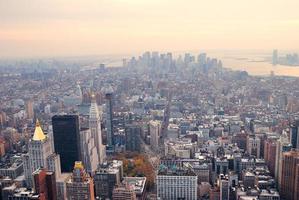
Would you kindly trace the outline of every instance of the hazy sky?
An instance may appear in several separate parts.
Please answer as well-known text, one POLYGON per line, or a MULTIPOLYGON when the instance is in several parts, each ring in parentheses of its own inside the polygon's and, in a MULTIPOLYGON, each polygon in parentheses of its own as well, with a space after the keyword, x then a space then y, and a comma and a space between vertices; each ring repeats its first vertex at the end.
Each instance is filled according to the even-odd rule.
POLYGON ((146 50, 177 51, 186 50, 215 49, 299 49, 299 0, 0 0, 0 57, 14 56, 18 57, 29 56, 53 56, 76 55, 105 54, 123 54, 139 52, 146 50))

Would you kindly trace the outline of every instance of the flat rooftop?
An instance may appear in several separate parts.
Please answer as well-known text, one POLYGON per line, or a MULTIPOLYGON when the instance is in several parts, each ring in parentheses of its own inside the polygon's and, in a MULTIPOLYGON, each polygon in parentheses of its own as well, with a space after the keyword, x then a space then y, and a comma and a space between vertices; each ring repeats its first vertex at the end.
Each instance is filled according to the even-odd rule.
POLYGON ((146 181, 146 177, 124 177, 124 178, 123 182, 127 184, 134 189, 135 192, 138 196, 138 194, 142 194, 145 188, 146 181))

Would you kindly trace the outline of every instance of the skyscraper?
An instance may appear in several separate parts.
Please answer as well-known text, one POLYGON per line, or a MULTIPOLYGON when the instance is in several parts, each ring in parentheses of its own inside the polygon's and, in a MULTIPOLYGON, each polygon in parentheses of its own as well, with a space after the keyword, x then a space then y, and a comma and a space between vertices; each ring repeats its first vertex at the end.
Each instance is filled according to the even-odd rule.
POLYGON ((80 130, 80 143, 81 151, 82 161, 88 173, 94 173, 97 168, 99 162, 98 160, 98 156, 97 149, 95 145, 95 140, 91 133, 91 130, 87 128, 85 128, 80 130))
POLYGON ((68 200, 94 200, 94 187, 93 180, 85 170, 83 166, 82 162, 76 161, 72 175, 66 183, 67 196, 68 200))
POLYGON ((56 115, 52 117, 53 134, 54 140, 54 142, 55 152, 60 155, 61 163, 61 168, 62 172, 71 172, 73 168, 73 163, 75 163, 75 161, 81 160, 80 149, 80 141, 79 122, 78 115, 56 115))
POLYGON ((284 131, 277 142, 276 154, 275 167, 275 178, 278 184, 279 189, 280 188, 281 182, 282 165, 283 157, 283 153, 291 150, 292 146, 289 141, 289 139, 285 132, 284 131))
POLYGON ((55 154, 52 148, 51 142, 49 137, 43 133, 43 131, 38 120, 37 119, 35 129, 33 137, 29 142, 28 148, 28 152, 27 154, 23 156, 24 166, 24 171, 26 182, 28 186, 28 187, 32 187, 33 184, 32 173, 38 169, 42 167, 42 168, 46 168, 50 171, 55 172, 56 176, 60 176, 60 163, 59 156, 55 154))
POLYGON ((112 119, 113 121, 113 110, 112 97, 112 93, 106 93, 106 119, 107 135, 107 144, 109 147, 113 147, 114 143, 113 126, 112 119))
POLYGON ((42 168, 40 168, 33 173, 34 183, 34 187, 35 193, 40 195, 40 199, 52 200, 56 200, 57 199, 56 190, 56 180, 54 172, 51 172, 46 170, 42 168))
POLYGON ((126 143, 126 150, 129 151, 140 151, 140 141, 141 127, 137 125, 135 125, 129 124, 131 125, 127 125, 125 129, 126 143))
POLYGON ((93 137, 97 151, 98 160, 100 164, 102 164, 105 158, 106 153, 104 145, 102 144, 102 140, 101 123, 100 116, 98 108, 95 97, 93 94, 92 97, 89 115, 89 128, 91 132, 91 136, 93 137))
POLYGON ((299 189, 298 191, 299 183, 299 152, 297 151, 289 151, 291 152, 287 152, 283 153, 282 172, 280 192, 281 192, 281 197, 288 200, 299 200, 299 189))
POLYGON ((112 197, 113 188, 121 183, 123 174, 123 166, 122 161, 114 160, 114 161, 110 163, 106 163, 100 166, 100 168, 99 168, 94 176, 94 180, 96 197, 98 198, 107 199, 107 198, 111 199, 112 197))
POLYGON ((152 149, 154 150, 158 150, 159 146, 159 144, 161 133, 161 122, 159 121, 155 121, 153 120, 149 122, 150 139, 150 144, 152 149))
POLYGON ((298 134, 299 121, 295 121, 297 122, 293 122, 295 123, 291 125, 291 130, 290 139, 292 146, 294 149, 299 148, 299 135, 298 137, 299 132, 298 134))
POLYGON ((275 172, 275 170, 276 164, 275 166, 276 157, 277 139, 276 137, 270 137, 266 139, 264 143, 264 158, 266 162, 268 167, 271 174, 272 175, 274 176, 275 172))
POLYGON ((201 68, 202 67, 206 64, 207 53, 206 55, 206 53, 202 53, 198 55, 197 60, 197 61, 201 68))

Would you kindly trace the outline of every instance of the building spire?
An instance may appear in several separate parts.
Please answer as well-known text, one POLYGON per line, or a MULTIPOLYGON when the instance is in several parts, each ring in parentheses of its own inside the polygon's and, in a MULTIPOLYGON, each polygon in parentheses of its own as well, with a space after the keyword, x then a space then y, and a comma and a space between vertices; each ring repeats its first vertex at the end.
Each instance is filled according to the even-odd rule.
POLYGON ((95 95, 92 91, 91 98, 91 103, 90 110, 89 115, 90 113, 90 118, 97 119, 98 119, 99 115, 98 107, 97 104, 95 95))
POLYGON ((35 132, 34 130, 33 140, 36 141, 41 141, 45 139, 46 137, 42 130, 38 119, 36 121, 35 132))
POLYGON ((96 97, 94 92, 92 90, 91 95, 91 103, 96 103, 96 97))

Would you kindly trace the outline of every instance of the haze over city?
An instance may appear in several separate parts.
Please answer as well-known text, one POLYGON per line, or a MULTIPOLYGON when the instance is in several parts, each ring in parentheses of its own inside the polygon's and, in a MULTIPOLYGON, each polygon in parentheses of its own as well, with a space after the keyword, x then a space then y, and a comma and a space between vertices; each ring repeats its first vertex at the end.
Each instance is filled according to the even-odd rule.
POLYGON ((109 54, 136 54, 146 50, 175 51, 222 49, 243 49, 266 50, 271 51, 275 48, 287 50, 298 49, 299 40, 298 36, 299 30, 299 1, 295 0, 253 0, 249 1, 231 0, 224 1, 214 0, 209 1, 197 0, 90 0, 55 0, 49 1, 29 0, 25 1, 13 0, 0 0, 0 57, 71 56, 109 54))
POLYGON ((0 200, 299 200, 299 0, 108 0, 0 0, 0 200))

